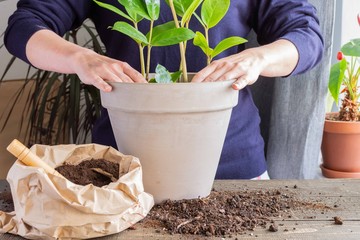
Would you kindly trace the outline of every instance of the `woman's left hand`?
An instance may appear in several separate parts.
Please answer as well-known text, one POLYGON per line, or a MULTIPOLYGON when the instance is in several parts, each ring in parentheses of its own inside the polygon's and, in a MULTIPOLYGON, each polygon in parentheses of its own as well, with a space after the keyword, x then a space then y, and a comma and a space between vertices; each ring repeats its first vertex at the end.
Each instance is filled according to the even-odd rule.
POLYGON ((263 58, 252 49, 248 49, 239 53, 214 61, 209 65, 197 73, 193 78, 192 82, 207 82, 222 81, 231 79, 235 80, 231 87, 236 90, 240 90, 246 86, 255 83, 261 73, 266 65, 263 58))
POLYGON ((289 41, 284 39, 280 39, 272 43, 258 47, 247 49, 239 53, 214 61, 195 75, 192 82, 205 82, 222 81, 231 79, 235 79, 232 85, 233 89, 240 90, 247 86, 255 83, 260 75, 268 77, 288 76, 295 68, 299 59, 299 55, 297 49, 294 44, 289 41))

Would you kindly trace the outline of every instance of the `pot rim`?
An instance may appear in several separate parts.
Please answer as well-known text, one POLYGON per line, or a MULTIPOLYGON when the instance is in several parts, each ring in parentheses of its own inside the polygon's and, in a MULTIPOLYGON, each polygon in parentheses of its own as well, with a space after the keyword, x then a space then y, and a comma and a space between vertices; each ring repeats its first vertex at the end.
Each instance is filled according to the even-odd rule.
POLYGON ((172 85, 181 85, 198 84, 209 84, 207 85, 214 84, 228 84, 231 82, 235 82, 235 79, 228 79, 228 80, 209 82, 185 82, 167 83, 147 83, 149 82, 144 83, 140 83, 136 82, 137 83, 129 82, 122 82, 106 81, 111 85, 130 85, 134 84, 139 85, 148 85, 148 84, 152 86, 167 85, 171 86, 172 85))
POLYGON ((325 177, 330 178, 360 178, 360 172, 347 172, 339 171, 327 168, 322 164, 321 163, 320 167, 322 171, 322 173, 325 177))
MULTIPOLYGON (((347 134, 359 134, 360 132, 360 121, 341 121, 326 119, 326 117, 325 116, 324 127, 324 132, 328 133, 347 134)), ((326 116, 335 116, 339 114, 338 112, 329 112, 331 113, 326 113, 326 116)))

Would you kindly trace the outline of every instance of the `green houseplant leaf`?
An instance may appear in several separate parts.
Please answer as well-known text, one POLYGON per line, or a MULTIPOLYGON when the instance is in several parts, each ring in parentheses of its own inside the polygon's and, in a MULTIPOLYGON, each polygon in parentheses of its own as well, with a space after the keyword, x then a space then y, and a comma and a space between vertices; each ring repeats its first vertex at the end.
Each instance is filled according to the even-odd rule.
POLYGON ((113 12, 131 21, 134 19, 131 18, 126 14, 122 11, 116 7, 110 4, 105 3, 95 0, 93 0, 94 2, 100 6, 113 12))
POLYGON ((242 44, 246 42, 247 42, 247 40, 243 38, 234 36, 235 37, 230 37, 222 40, 214 49, 214 50, 211 55, 211 58, 213 58, 219 54, 227 49, 237 45, 242 44))
POLYGON ((209 47, 207 41, 205 37, 201 32, 197 31, 195 36, 193 42, 194 45, 200 47, 204 53, 208 56, 212 55, 213 49, 209 47))
POLYGON ((137 23, 144 19, 144 18, 132 10, 130 9, 128 9, 125 7, 126 10, 129 15, 130 18, 136 23, 137 23))
MULTIPOLYGON (((176 13, 178 15, 182 17, 191 4, 192 4, 193 0, 175 0, 173 1, 176 13)), ((169 6, 169 1, 167 0, 166 1, 166 2, 169 6)))
POLYGON ((155 78, 152 79, 148 82, 153 83, 173 83, 177 82, 180 77, 182 73, 181 71, 173 72, 175 73, 170 73, 165 67, 160 64, 157 64, 155 71, 155 78))
POLYGON ((356 57, 360 57, 360 38, 356 39, 354 39, 347 43, 341 48, 341 53, 342 51, 345 55, 350 56, 356 57))
POLYGON ((203 4, 201 10, 201 17, 202 19, 204 24, 209 28, 211 28, 218 24, 219 21, 224 17, 228 10, 230 5, 230 0, 205 0, 203 4))
POLYGON ((148 13, 147 7, 144 1, 142 0, 118 0, 126 9, 130 9, 135 13, 136 13, 142 17, 147 19, 150 20, 151 20, 151 18, 148 13))
POLYGON ((171 77, 171 75, 165 67, 159 64, 156 66, 155 73, 155 81, 158 83, 170 83, 172 82, 171 77))
POLYGON ((181 42, 191 39, 194 37, 195 33, 189 29, 185 28, 175 28, 167 29, 163 28, 162 30, 158 29, 156 32, 156 36, 154 33, 153 35, 151 43, 154 46, 168 46, 180 43, 181 42))
POLYGON ((146 5, 147 11, 149 15, 150 19, 155 20, 157 20, 159 16, 160 6, 160 0, 147 0, 145 1, 146 5))
POLYGON ((340 88, 344 78, 345 71, 347 67, 347 63, 345 59, 342 59, 342 60, 335 64, 331 67, 329 82, 328 87, 330 92, 336 103, 337 105, 339 98, 340 88))
POLYGON ((126 22, 118 21, 113 25, 112 30, 115 30, 120 32, 130 37, 136 41, 137 42, 147 45, 149 44, 147 37, 138 30, 126 22))
POLYGON ((195 11, 203 1, 204 0, 193 0, 190 6, 188 7, 183 15, 182 19, 181 20, 181 26, 185 26, 187 22, 189 22, 191 17, 194 13, 195 11))

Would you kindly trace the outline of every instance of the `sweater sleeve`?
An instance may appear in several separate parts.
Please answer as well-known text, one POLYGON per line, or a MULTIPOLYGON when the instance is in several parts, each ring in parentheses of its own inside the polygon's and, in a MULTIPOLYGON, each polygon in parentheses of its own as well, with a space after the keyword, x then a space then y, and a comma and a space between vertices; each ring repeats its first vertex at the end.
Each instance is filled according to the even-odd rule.
POLYGON ((324 47, 324 44, 319 25, 319 21, 316 15, 316 10, 314 6, 307 2, 307 0, 270 0, 266 1, 259 1, 259 10, 255 19, 256 23, 254 27, 258 37, 258 42, 261 44, 267 44, 280 39, 286 39, 292 42, 297 48, 299 55, 299 60, 297 65, 291 75, 302 73, 314 67, 322 59, 324 47))
POLYGON ((82 23, 87 17, 90 7, 91 1, 85 0, 58 0, 54 1, 34 0, 20 0, 17 4, 17 10, 10 16, 4 38, 5 45, 10 53, 28 63, 29 62, 26 56, 26 45, 31 36, 37 31, 43 29, 48 29, 53 31, 59 35, 62 36, 68 31, 81 25, 82 23))

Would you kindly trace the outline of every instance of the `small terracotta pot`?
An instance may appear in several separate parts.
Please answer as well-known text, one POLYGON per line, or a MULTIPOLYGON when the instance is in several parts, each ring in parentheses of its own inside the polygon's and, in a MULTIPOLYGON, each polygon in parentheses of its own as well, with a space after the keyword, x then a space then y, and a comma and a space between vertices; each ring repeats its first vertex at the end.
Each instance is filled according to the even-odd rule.
POLYGON ((327 120, 330 118, 337 115, 339 113, 327 113, 324 128, 321 150, 322 150, 323 163, 321 166, 322 172, 325 177, 334 178, 360 178, 360 122, 350 122, 327 120))

